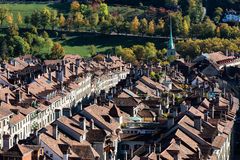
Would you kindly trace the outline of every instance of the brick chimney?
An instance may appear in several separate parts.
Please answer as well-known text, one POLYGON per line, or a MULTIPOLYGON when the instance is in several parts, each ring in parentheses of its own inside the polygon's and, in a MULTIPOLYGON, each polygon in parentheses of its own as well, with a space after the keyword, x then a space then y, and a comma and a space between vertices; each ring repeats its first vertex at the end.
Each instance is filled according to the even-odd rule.
POLYGON ((194 116, 194 128, 201 132, 202 130, 202 121, 201 116, 194 116))

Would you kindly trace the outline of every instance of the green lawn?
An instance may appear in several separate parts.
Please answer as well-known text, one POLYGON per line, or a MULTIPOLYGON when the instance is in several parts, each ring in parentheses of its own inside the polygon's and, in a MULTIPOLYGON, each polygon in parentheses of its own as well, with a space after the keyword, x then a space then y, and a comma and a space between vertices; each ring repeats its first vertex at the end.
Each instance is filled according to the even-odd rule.
POLYGON ((104 52, 109 49, 112 49, 113 47, 121 45, 123 47, 131 47, 132 45, 141 44, 143 45, 148 42, 152 42, 155 43, 156 47, 160 49, 161 48, 166 45, 164 41, 163 40, 147 38, 128 37, 122 36, 110 36, 104 35, 92 36, 88 36, 85 35, 81 36, 77 36, 67 37, 67 39, 63 41, 59 41, 65 49, 66 54, 78 54, 82 56, 89 56, 90 54, 90 47, 91 45, 95 45, 97 49, 97 52, 104 52))

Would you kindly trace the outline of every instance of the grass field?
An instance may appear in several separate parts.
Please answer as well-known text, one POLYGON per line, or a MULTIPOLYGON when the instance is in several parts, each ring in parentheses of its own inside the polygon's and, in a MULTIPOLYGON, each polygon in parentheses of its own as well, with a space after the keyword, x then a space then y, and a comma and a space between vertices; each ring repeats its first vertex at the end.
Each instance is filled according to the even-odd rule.
POLYGON ((148 42, 152 42, 155 43, 156 47, 160 49, 161 48, 167 44, 163 41, 163 40, 147 38, 128 37, 122 36, 111 36, 103 35, 100 35, 96 36, 77 36, 67 37, 67 39, 63 41, 59 41, 65 49, 66 54, 78 54, 82 56, 89 56, 90 54, 90 47, 91 45, 95 45, 97 49, 97 52, 104 52, 109 49, 112 49, 113 47, 121 45, 123 47, 131 47, 132 45, 141 44, 143 45, 148 42))
MULTIPOLYGON (((57 11, 63 13, 67 13, 69 12, 70 4, 68 3, 33 3, 35 2, 23 3, 10 2, 6 3, 0 3, 1 7, 7 7, 13 14, 15 17, 19 11, 24 18, 27 15, 31 15, 31 13, 35 10, 40 10, 44 8, 59 10, 57 11)), ((144 13, 144 10, 127 6, 109 6, 109 9, 110 13, 116 12, 122 14, 126 19, 141 15, 144 13)))

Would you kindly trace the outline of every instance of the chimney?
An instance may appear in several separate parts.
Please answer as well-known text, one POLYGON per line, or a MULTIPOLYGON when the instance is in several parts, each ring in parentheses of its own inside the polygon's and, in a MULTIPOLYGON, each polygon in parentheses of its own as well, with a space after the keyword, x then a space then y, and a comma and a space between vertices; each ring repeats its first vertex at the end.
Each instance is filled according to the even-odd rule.
POLYGON ((78 73, 78 67, 79 66, 75 65, 75 74, 77 77, 78 73))
POLYGON ((21 102, 22 98, 22 94, 19 88, 16 92, 16 100, 19 102, 21 102))
POLYGON ((48 72, 48 80, 51 82, 52 81, 51 70, 49 67, 48 72))
POLYGON ((80 65, 80 59, 76 59, 75 62, 77 67, 81 66, 80 65))
POLYGON ((5 152, 9 150, 10 146, 10 135, 9 134, 5 134, 4 132, 3 137, 3 151, 5 152))
POLYGON ((208 112, 207 110, 204 114, 204 121, 208 122, 208 112))
POLYGON ((167 127, 168 129, 172 127, 173 125, 174 127, 174 118, 169 116, 167 122, 167 127))
POLYGON ((66 69, 65 60, 62 60, 62 68, 63 76, 66 77, 66 69))
POLYGON ((174 150, 173 153, 174 160, 182 160, 180 153, 180 150, 174 150))
POLYGON ((86 119, 87 118, 83 117, 81 118, 80 119, 80 126, 83 131, 86 131, 86 119))
POLYGON ((194 128, 201 132, 202 130, 202 121, 201 116, 195 116, 194 119, 194 128))
POLYGON ((8 105, 10 103, 9 100, 9 93, 5 93, 5 101, 8 105))
POLYGON ((30 95, 29 89, 29 85, 27 83, 25 86, 27 96, 28 95, 30 95))
POLYGON ((63 159, 64 160, 68 160, 69 158, 70 146, 67 144, 60 144, 62 145, 61 149, 62 147, 63 159))
POLYGON ((95 120, 91 119, 90 124, 90 128, 93 130, 95 127, 94 121, 95 120))
POLYGON ((157 148, 156 151, 156 153, 160 154, 161 152, 161 143, 160 143, 157 148))
POLYGON ((181 139, 177 137, 178 138, 175 138, 176 143, 179 147, 181 144, 181 139))
POLYGON ((211 118, 214 119, 215 115, 215 109, 214 105, 212 105, 211 112, 211 118))
POLYGON ((56 138, 56 141, 59 137, 58 129, 58 125, 54 123, 53 126, 53 136, 55 140, 56 138))
POLYGON ((151 149, 151 145, 149 143, 148 148, 148 153, 150 154, 152 152, 151 149))

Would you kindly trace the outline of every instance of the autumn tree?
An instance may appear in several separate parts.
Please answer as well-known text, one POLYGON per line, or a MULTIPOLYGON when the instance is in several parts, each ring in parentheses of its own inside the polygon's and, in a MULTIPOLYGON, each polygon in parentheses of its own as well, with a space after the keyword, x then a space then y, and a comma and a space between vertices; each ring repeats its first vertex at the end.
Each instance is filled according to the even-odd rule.
POLYGON ((157 24, 156 27, 156 32, 155 30, 156 33, 161 35, 162 33, 163 35, 164 31, 165 21, 163 19, 159 19, 157 24))
POLYGON ((62 28, 66 27, 65 26, 65 21, 66 21, 64 16, 61 12, 59 19, 59 26, 62 28))
POLYGON ((187 19, 191 19, 187 16, 186 15, 183 19, 183 36, 187 37, 189 33, 190 29, 190 22, 188 21, 191 21, 187 19))
POLYGON ((51 50, 51 56, 50 54, 51 58, 52 59, 61 59, 65 54, 64 48, 62 47, 60 43, 54 43, 54 44, 51 50))
POLYGON ((8 14, 6 17, 6 21, 9 27, 10 26, 13 24, 13 15, 12 14, 8 14))
POLYGON ((153 35, 155 32, 155 24, 153 20, 152 19, 149 23, 148 32, 148 34, 153 35))
POLYGON ((84 22, 84 18, 82 14, 80 13, 82 12, 76 12, 74 16, 74 24, 77 29, 79 29, 82 24, 83 26, 84 22))
POLYGON ((23 22, 22 16, 20 12, 18 12, 17 17, 17 21, 18 25, 21 25, 23 22))
POLYGON ((71 4, 71 11, 76 12, 80 10, 80 5, 78 1, 73 1, 71 4))
POLYGON ((138 20, 137 16, 135 16, 131 23, 130 30, 131 33, 136 34, 138 33, 140 25, 139 18, 138 20))

